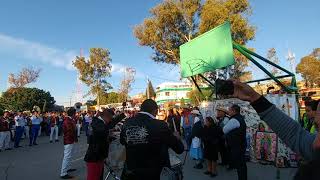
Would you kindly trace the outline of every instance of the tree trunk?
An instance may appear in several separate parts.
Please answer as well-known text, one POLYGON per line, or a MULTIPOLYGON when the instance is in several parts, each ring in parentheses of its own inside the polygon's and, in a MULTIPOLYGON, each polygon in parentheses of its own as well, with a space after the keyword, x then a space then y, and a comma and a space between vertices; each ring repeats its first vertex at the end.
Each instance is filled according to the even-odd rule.
POLYGON ((98 91, 97 98, 97 105, 99 111, 100 109, 100 93, 98 91))

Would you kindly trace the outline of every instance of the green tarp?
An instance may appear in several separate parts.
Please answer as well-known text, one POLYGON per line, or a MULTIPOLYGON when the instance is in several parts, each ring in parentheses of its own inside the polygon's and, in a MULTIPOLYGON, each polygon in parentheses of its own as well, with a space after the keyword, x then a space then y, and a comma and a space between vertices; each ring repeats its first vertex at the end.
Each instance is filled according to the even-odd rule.
POLYGON ((180 46, 181 76, 185 78, 199 74, 228 66, 234 64, 233 48, 230 28, 230 24, 231 23, 227 22, 209 31, 186 43, 180 46))

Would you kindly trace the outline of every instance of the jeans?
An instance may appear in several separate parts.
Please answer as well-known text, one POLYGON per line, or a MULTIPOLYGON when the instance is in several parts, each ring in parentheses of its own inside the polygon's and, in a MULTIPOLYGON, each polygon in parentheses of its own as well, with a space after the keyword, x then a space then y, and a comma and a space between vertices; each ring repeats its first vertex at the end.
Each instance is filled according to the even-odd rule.
POLYGON ((50 137, 50 141, 54 140, 53 139, 53 135, 55 132, 55 140, 58 140, 58 130, 59 132, 58 127, 56 124, 54 127, 51 127, 50 137))
POLYGON ((9 148, 10 138, 10 132, 8 131, 2 131, 4 132, 0 132, 0 150, 8 149, 9 148))
POLYGON ((187 145, 187 149, 190 150, 191 142, 192 138, 191 140, 191 135, 192 131, 191 127, 187 127, 186 129, 185 127, 183 133, 184 131, 184 137, 187 145))
POLYGON ((85 122, 85 128, 86 136, 90 135, 89 134, 89 122, 85 122))
POLYGON ((70 169, 71 165, 71 161, 74 149, 74 144, 66 144, 68 145, 64 145, 64 154, 63 158, 61 171, 60 176, 64 176, 67 175, 67 171, 70 169))
POLYGON ((18 147, 22 136, 24 132, 24 126, 16 126, 15 141, 14 147, 18 147))
POLYGON ((40 130, 40 125, 38 124, 36 125, 32 125, 30 139, 30 145, 35 144, 36 144, 36 139, 37 141, 38 134, 40 130))
POLYGON ((25 126, 24 129, 23 137, 25 138, 29 138, 30 133, 30 129, 29 126, 25 126))

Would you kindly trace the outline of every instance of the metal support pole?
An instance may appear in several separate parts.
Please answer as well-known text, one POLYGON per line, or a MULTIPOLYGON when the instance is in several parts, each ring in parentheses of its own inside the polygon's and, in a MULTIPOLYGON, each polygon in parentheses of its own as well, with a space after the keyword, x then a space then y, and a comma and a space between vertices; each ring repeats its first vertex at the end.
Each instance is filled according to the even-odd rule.
POLYGON ((255 60, 251 57, 251 55, 246 52, 246 51, 242 49, 242 47, 237 45, 237 43, 236 45, 234 42, 233 47, 236 49, 247 58, 252 62, 265 73, 271 78, 285 90, 285 91, 290 92, 293 90, 287 87, 280 81, 276 78, 260 64, 255 60))

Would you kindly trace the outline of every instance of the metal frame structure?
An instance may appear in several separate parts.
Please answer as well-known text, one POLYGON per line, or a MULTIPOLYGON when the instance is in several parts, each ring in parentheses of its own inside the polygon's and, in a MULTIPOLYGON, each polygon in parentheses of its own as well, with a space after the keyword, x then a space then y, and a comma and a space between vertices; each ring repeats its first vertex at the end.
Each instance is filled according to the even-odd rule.
MULTIPOLYGON (((270 80, 274 80, 282 89, 288 93, 297 93, 298 89, 296 83, 296 81, 295 74, 276 64, 263 57, 252 51, 251 51, 243 46, 233 42, 233 48, 237 50, 248 59, 253 63, 266 74, 270 77, 256 80, 248 81, 245 83, 252 83, 270 80), (286 73, 286 75, 276 76, 273 75, 258 62, 252 56, 259 59, 268 64, 286 73), (290 77, 292 78, 290 86, 287 86, 280 81, 280 79, 287 78, 289 77, 290 77)), ((213 83, 201 74, 199 74, 199 78, 200 77, 208 83, 211 87, 215 88, 215 87, 214 83, 213 83)), ((203 94, 196 81, 194 77, 190 77, 195 85, 201 94, 203 95, 203 94)), ((214 95, 212 93, 210 96, 214 95)))

